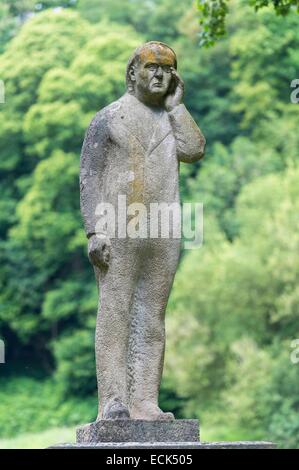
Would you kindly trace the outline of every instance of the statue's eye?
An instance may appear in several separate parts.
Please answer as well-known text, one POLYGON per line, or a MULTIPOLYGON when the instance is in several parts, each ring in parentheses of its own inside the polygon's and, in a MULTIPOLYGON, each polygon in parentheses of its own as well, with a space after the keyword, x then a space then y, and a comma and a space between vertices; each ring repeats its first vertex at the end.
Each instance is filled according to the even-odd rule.
POLYGON ((171 67, 166 65, 166 66, 163 67, 163 69, 166 73, 170 73, 171 71, 171 67))
POLYGON ((155 64, 149 64, 147 68, 152 71, 155 71, 157 69, 157 65, 155 64))

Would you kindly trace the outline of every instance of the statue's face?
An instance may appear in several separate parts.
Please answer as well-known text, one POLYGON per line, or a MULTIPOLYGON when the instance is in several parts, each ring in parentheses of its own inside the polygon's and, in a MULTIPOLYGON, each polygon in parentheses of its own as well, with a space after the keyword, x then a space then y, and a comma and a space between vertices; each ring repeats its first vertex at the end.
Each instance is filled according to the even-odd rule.
POLYGON ((170 49, 159 45, 153 45, 143 50, 140 55, 140 60, 131 72, 131 77, 135 83, 135 92, 138 98, 147 102, 155 104, 163 100, 169 89, 172 78, 171 68, 175 66, 175 59, 173 54, 170 49))

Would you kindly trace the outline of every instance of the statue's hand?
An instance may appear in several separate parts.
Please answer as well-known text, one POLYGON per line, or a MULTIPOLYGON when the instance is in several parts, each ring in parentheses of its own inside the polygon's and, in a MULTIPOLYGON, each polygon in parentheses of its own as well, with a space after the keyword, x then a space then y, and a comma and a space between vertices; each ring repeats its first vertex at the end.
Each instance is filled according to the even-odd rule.
POLYGON ((168 112, 169 111, 173 110, 177 105, 181 104, 183 99, 184 93, 184 83, 183 81, 175 69, 172 66, 171 71, 173 79, 173 86, 172 90, 165 100, 165 108, 168 112))
POLYGON ((91 263, 95 266, 101 268, 106 268, 109 266, 111 247, 111 243, 108 237, 102 238, 95 235, 92 235, 89 240, 88 245, 88 256, 91 263))

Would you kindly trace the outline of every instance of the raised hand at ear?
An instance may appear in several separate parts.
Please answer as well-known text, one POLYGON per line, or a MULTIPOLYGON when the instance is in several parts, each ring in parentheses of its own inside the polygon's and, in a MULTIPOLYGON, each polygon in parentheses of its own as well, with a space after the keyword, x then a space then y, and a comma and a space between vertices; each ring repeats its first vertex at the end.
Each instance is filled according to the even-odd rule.
POLYGON ((177 105, 181 104, 183 99, 184 93, 184 83, 183 81, 176 70, 172 67, 171 70, 173 82, 170 93, 167 96, 165 100, 165 108, 168 112, 169 111, 173 110, 177 105))

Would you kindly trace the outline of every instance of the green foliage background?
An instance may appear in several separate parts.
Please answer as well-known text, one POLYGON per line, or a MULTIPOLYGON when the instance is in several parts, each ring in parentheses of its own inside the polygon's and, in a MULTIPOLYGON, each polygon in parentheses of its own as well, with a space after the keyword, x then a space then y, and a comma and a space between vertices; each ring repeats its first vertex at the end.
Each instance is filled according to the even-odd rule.
POLYGON ((290 82, 299 74, 299 16, 294 12, 282 19, 268 9, 256 13, 244 4, 233 1, 228 23, 228 35, 214 47, 206 50, 198 48, 198 21, 196 8, 191 0, 183 0, 174 6, 172 0, 92 0, 35 2, 0 2, 0 78, 5 84, 5 103, 0 105, 0 336, 6 344, 6 365, 0 364, 0 436, 5 437, 61 425, 73 425, 94 419, 96 411, 96 388, 93 344, 97 296, 93 273, 86 256, 86 241, 79 209, 78 171, 80 151, 86 127, 96 111, 121 96, 125 89, 124 76, 126 62, 133 49, 144 40, 157 39, 167 42, 177 51, 180 71, 186 83, 185 102, 207 138, 208 144, 205 160, 195 165, 181 165, 181 193, 184 201, 200 201, 204 203, 205 242, 201 249, 184 251, 168 307, 167 318, 168 333, 166 362, 160 406, 175 411, 177 417, 198 417, 216 439, 272 439, 284 447, 299 447, 299 366, 290 362, 291 341, 299 336, 299 184, 298 148, 299 108, 290 102, 290 82))

